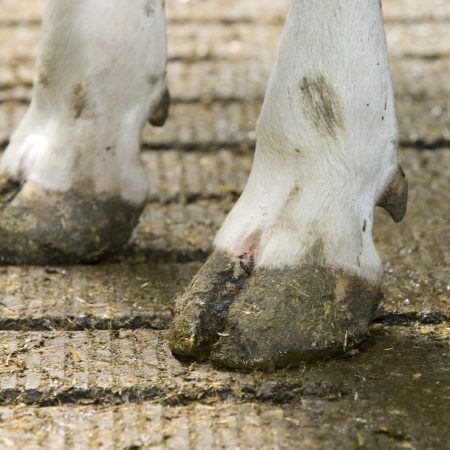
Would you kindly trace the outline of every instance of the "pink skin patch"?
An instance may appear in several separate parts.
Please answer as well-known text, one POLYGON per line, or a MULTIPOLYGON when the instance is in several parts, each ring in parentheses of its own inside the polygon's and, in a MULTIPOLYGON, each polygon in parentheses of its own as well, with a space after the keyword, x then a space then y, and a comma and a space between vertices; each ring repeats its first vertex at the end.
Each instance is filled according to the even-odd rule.
POLYGON ((23 180, 25 176, 25 169, 26 165, 27 153, 25 152, 21 155, 17 171, 14 178, 15 178, 15 181, 19 181, 18 182, 23 180))
POLYGON ((258 230, 250 235, 244 242, 243 245, 234 247, 231 252, 231 257, 236 258, 241 262, 246 265, 253 265, 258 255, 262 231, 258 230))
POLYGON ((12 174, 12 178, 17 182, 25 181, 28 175, 29 162, 30 156, 33 150, 34 149, 39 148, 37 144, 39 143, 36 138, 28 138, 20 150, 20 154, 18 164, 14 174, 12 174))

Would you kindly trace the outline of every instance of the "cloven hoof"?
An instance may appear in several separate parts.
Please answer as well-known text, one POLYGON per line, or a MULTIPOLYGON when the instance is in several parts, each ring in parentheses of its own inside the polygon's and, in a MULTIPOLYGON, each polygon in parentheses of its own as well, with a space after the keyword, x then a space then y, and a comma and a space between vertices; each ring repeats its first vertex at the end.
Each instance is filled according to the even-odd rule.
POLYGON ((349 350, 364 339, 381 297, 379 289, 353 274, 317 264, 310 264, 295 268, 273 269, 250 269, 222 254, 215 252, 201 269, 183 295, 178 299, 171 331, 170 346, 175 355, 200 361, 208 359, 216 366, 240 370, 272 370, 296 366, 305 361, 323 359, 349 350))
POLYGON ((0 184, 0 262, 12 264, 68 264, 94 261, 107 254, 118 250, 127 243, 136 224, 143 207, 132 205, 117 197, 106 197, 106 195, 88 195, 76 190, 62 193, 46 191, 28 182, 22 185, 3 178, 0 184))

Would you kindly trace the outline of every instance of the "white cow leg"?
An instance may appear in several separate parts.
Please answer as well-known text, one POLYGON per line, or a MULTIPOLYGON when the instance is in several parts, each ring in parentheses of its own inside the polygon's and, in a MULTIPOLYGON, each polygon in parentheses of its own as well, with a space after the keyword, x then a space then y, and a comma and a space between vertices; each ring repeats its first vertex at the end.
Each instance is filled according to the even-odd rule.
POLYGON ((148 188, 146 175, 139 158, 139 142, 141 130, 149 117, 154 125, 161 125, 167 115, 169 99, 165 81, 166 45, 163 0, 101 0, 91 1, 49 0, 45 16, 31 106, 12 137, 1 164, 0 205, 0 260, 21 263, 69 262, 92 259, 121 247, 127 242, 145 203, 148 188))
POLYGON ((257 128, 257 147, 251 175, 241 197, 225 221, 215 240, 215 251, 184 294, 178 299, 171 340, 173 353, 196 359, 210 358, 215 364, 242 369, 283 367, 345 351, 364 337, 380 299, 379 288, 381 265, 372 240, 373 210, 377 203, 385 207, 396 221, 401 220, 406 208, 407 182, 398 162, 396 149, 397 129, 381 9, 379 0, 319 1, 293 0, 257 128))

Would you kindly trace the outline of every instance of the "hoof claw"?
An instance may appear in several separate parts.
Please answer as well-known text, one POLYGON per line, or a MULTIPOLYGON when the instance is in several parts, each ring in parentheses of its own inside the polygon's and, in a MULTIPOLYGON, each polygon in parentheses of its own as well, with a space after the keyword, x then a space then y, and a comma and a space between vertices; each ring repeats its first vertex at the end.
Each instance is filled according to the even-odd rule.
POLYGON ((171 332, 170 344, 174 353, 182 356, 199 360, 207 359, 211 350, 211 346, 218 340, 220 331, 224 328, 228 309, 234 298, 241 288, 248 274, 242 267, 236 264, 224 255, 219 253, 214 253, 196 275, 186 292, 176 302, 176 313, 171 332))
POLYGON ((0 262, 18 264, 68 264, 84 261, 93 261, 106 254, 117 250, 126 244, 138 220, 142 207, 130 205, 118 198, 113 198, 100 195, 86 195, 76 191, 60 193, 48 192, 29 182, 21 185, 6 181, 0 184, 0 262))
POLYGON ((200 271, 185 293, 178 301, 171 334, 171 347, 174 354, 198 360, 209 358, 214 365, 241 370, 270 370, 295 366, 304 361, 321 359, 345 352, 364 338, 381 297, 379 290, 353 274, 313 264, 291 269, 257 269, 250 273, 224 255, 215 252, 200 271))

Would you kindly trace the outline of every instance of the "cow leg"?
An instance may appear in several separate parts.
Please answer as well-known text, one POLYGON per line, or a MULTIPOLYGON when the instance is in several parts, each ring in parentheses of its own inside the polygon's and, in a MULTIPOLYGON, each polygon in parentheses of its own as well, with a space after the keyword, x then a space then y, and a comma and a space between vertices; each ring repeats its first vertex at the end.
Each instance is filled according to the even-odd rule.
POLYGON ((349 349, 364 337, 380 299, 381 264, 372 239, 373 209, 379 200, 397 222, 405 212, 407 189, 406 180, 398 163, 396 147, 397 129, 380 2, 376 0, 320 1, 293 0, 284 31, 278 57, 270 79, 257 129, 257 147, 251 174, 242 196, 226 219, 215 240, 215 251, 177 302, 171 337, 171 348, 175 354, 200 360, 209 357, 217 365, 241 369, 286 367, 304 360, 326 357, 349 349))
POLYGON ((163 0, 101 0, 91 1, 49 0, 44 20, 32 100, 29 109, 13 136, 2 160, 0 178, 0 260, 21 263, 69 262, 94 259, 125 244, 129 238, 145 202, 148 189, 146 175, 139 158, 139 141, 142 128, 149 117, 156 125, 161 125, 167 115, 168 99, 165 79, 166 45, 163 0))

